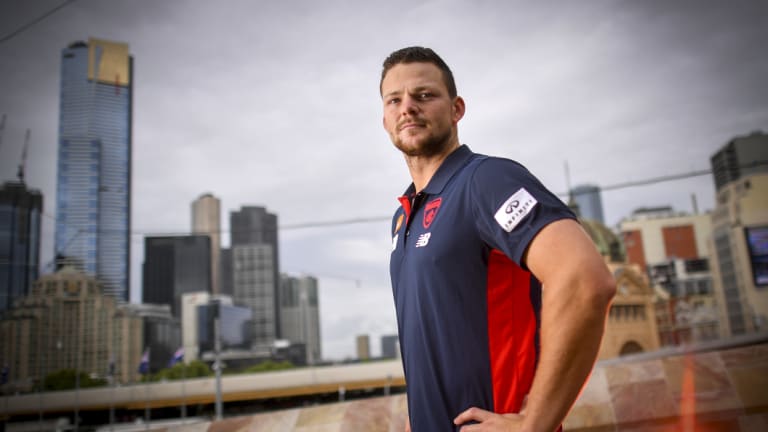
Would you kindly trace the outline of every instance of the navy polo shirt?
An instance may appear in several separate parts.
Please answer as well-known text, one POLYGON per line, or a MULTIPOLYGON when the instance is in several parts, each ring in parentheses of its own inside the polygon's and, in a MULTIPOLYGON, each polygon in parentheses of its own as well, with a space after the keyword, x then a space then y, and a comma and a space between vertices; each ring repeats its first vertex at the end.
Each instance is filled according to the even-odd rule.
POLYGON ((451 421, 460 413, 473 406, 500 413, 519 412, 524 397, 529 391, 537 363, 541 286, 521 261, 530 242, 543 227, 556 220, 576 216, 521 165, 511 160, 475 154, 464 144, 446 158, 423 191, 415 193, 413 183, 405 193, 392 221, 392 248, 390 269, 407 390, 410 421, 414 432, 447 431, 457 429, 451 421))

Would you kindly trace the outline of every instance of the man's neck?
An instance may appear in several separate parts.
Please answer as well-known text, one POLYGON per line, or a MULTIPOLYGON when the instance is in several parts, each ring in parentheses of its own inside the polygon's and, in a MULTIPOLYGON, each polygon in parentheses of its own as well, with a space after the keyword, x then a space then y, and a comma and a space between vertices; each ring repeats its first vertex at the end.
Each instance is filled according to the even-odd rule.
POLYGON ((423 190, 448 156, 459 147, 458 140, 444 151, 436 155, 424 156, 411 156, 405 155, 405 159, 417 193, 423 190))

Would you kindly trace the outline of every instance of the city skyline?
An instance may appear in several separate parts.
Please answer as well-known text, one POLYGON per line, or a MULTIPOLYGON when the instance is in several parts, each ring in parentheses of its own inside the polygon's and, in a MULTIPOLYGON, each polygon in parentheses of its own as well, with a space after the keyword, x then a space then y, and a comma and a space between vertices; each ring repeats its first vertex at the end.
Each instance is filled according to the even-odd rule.
MULTIPOLYGON (((714 208, 714 184, 710 175, 639 187, 605 190, 605 186, 710 168, 709 157, 733 137, 768 128, 768 90, 760 83, 768 70, 760 45, 768 36, 765 26, 766 6, 759 4, 627 2, 548 6, 511 2, 450 2, 450 6, 433 10, 405 2, 382 5, 258 5, 236 2, 225 7, 172 1, 149 5, 118 1, 107 4, 85 0, 76 2, 0 45, 0 55, 11 60, 0 65, 0 112, 8 115, 0 149, 0 180, 13 179, 26 127, 32 129, 27 172, 28 186, 41 190, 46 200, 41 265, 51 262, 53 247, 52 211, 55 207, 55 155, 59 50, 70 42, 95 37, 128 42, 136 58, 131 299, 139 302, 143 235, 189 234, 189 202, 208 190, 222 200, 222 248, 229 244, 226 212, 248 205, 264 206, 280 216, 280 271, 317 276, 321 287, 323 354, 331 358, 353 357, 355 334, 387 335, 396 332, 388 275, 389 217, 409 180, 402 159, 382 130, 378 83, 381 61, 392 50, 415 43, 435 48, 453 69, 468 108, 458 136, 476 151, 520 160, 554 192, 566 191, 563 163, 568 160, 572 182, 601 185, 606 221, 611 227, 637 207, 672 205, 677 210, 690 211, 693 192, 702 211, 714 208), (301 229, 300 224, 369 218, 374 222, 301 229), (250 17, 249 26, 236 26, 242 17, 250 17)), ((59 3, 31 4, 13 1, 0 6, 0 33, 7 34, 59 3)))

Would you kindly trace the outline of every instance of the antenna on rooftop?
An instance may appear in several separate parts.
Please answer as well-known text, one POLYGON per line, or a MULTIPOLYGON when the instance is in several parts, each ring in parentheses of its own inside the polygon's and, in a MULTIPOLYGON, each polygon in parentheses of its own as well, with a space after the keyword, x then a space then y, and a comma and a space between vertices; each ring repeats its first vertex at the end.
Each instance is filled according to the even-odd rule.
POLYGON ((21 183, 24 183, 25 170, 25 166, 27 157, 27 153, 30 136, 31 131, 28 128, 26 131, 24 144, 20 163, 18 167, 17 177, 21 183))

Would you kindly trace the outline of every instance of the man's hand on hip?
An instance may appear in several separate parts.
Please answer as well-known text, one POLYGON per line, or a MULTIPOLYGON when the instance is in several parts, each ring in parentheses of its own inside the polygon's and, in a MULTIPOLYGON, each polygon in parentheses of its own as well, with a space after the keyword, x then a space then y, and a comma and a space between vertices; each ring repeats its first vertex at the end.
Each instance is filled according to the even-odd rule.
POLYGON ((454 420, 454 424, 459 425, 472 421, 478 422, 477 423, 461 427, 461 432, 487 432, 500 431, 507 432, 522 431, 521 427, 524 416, 521 414, 498 414, 478 408, 472 407, 459 414, 454 420))

